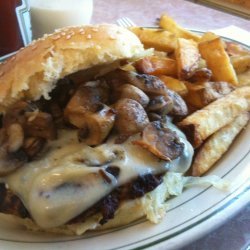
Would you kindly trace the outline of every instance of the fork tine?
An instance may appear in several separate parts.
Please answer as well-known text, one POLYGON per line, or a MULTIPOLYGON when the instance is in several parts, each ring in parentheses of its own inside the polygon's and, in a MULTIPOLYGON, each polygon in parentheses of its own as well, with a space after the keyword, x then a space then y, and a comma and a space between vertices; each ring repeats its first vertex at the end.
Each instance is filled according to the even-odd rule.
POLYGON ((119 26, 124 27, 125 27, 125 24, 123 23, 123 19, 121 19, 123 18, 119 19, 116 21, 119 26))
POLYGON ((129 18, 128 17, 125 17, 121 18, 117 20, 117 24, 120 26, 128 28, 126 27, 129 27, 136 26, 134 22, 129 18))
POLYGON ((127 19, 122 18, 117 21, 120 26, 127 28, 128 26, 126 20, 127 19))
POLYGON ((131 19, 127 17, 124 17, 124 21, 128 27, 130 27, 135 26, 135 25, 131 19))

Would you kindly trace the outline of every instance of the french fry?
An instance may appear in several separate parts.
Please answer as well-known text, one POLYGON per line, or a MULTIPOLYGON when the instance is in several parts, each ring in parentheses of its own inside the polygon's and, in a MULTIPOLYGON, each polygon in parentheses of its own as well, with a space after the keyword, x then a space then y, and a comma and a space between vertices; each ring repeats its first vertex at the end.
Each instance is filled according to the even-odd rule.
POLYGON ((177 42, 176 36, 172 33, 168 31, 160 29, 148 28, 135 27, 131 27, 130 30, 137 35, 146 48, 155 48, 156 50, 168 52, 172 52, 175 50, 176 46, 176 40, 177 42))
POLYGON ((200 39, 199 43, 200 42, 204 42, 208 41, 213 40, 219 37, 219 36, 214 33, 210 32, 205 32, 207 33, 204 33, 200 39))
POLYGON ((206 100, 204 100, 203 95, 204 90, 204 86, 203 86, 199 84, 194 84, 187 82, 185 82, 185 86, 186 86, 188 91, 184 98, 185 101, 190 105, 194 107, 199 109, 207 105, 206 100))
POLYGON ((159 76, 159 77, 164 83, 166 87, 178 93, 179 95, 184 96, 186 95, 188 91, 186 86, 183 81, 178 80, 178 79, 163 75, 159 76))
POLYGON ((153 75, 163 75, 176 76, 177 74, 177 69, 176 60, 165 57, 149 56, 151 57, 145 57, 142 59, 141 59, 134 64, 138 72, 141 73, 153 75))
POLYGON ((231 56, 242 56, 249 55, 250 53, 250 51, 241 45, 234 42, 230 42, 226 41, 226 49, 227 53, 231 56))
POLYGON ((196 70, 193 74, 188 80, 191 82, 196 83, 200 83, 209 81, 211 78, 212 74, 211 70, 210 70, 206 68, 200 68, 196 70))
POLYGON ((225 82, 203 82, 199 84, 193 84, 188 82, 184 82, 188 90, 188 92, 184 97, 185 100, 188 104, 200 109, 212 102, 228 94, 234 89, 232 86, 225 82))
POLYGON ((213 75, 213 79, 216 81, 225 81, 230 83, 236 86, 238 85, 238 80, 234 69, 230 61, 230 59, 228 55, 225 50, 223 42, 220 38, 218 38, 204 42, 199 43, 199 50, 201 55, 206 61, 208 68, 212 71, 213 75))
POLYGON ((234 140, 241 130, 245 127, 249 120, 249 116, 248 112, 244 112, 238 116, 229 124, 219 130, 215 133, 202 145, 197 154, 192 165, 192 176, 200 176, 207 172, 222 156, 228 149, 234 140))
POLYGON ((225 96, 217 100, 206 106, 202 109, 195 112, 177 124, 184 131, 187 136, 189 140, 195 148, 199 147, 203 142, 207 138, 221 128, 232 122, 239 114, 245 111, 249 111, 250 105, 250 86, 246 86, 237 89, 225 96))
POLYGON ((243 73, 249 69, 250 69, 250 53, 249 55, 237 56, 232 56, 231 55, 230 60, 237 74, 243 73))
POLYGON ((177 65, 177 69, 178 75, 179 78, 184 80, 190 78, 194 72, 198 69, 200 56, 199 51, 197 45, 194 41, 182 38, 178 38, 177 43, 177 47, 175 53, 177 65))
POLYGON ((250 85, 250 68, 249 70, 243 73, 239 74, 238 75, 239 84, 242 86, 249 85, 250 85))
POLYGON ((159 26, 164 29, 175 34, 176 36, 176 37, 188 39, 191 39, 197 42, 199 42, 200 38, 200 36, 183 28, 175 22, 172 18, 165 14, 160 17, 160 19, 159 26))
POLYGON ((168 56, 168 53, 163 51, 154 50, 154 55, 161 58, 164 57, 164 58, 166 57, 170 58, 168 56))

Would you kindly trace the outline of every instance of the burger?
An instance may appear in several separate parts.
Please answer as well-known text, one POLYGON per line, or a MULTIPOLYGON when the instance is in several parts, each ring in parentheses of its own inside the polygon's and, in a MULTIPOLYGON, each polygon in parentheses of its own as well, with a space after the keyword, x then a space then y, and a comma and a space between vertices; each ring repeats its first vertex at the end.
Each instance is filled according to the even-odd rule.
POLYGON ((152 222, 159 222, 164 215, 170 187, 176 184, 175 177, 187 171, 192 161, 193 149, 182 132, 172 123, 173 119, 179 119, 187 114, 186 104, 178 94, 168 89, 157 77, 138 73, 132 65, 135 61, 153 52, 145 49, 137 37, 126 29, 113 25, 103 24, 78 27, 63 28, 34 42, 0 65, 0 104, 1 118, 0 141, 1 146, 0 155, 0 212, 7 216, 12 216, 29 229, 34 230, 80 235, 86 231, 110 228, 126 224, 145 216, 152 222))

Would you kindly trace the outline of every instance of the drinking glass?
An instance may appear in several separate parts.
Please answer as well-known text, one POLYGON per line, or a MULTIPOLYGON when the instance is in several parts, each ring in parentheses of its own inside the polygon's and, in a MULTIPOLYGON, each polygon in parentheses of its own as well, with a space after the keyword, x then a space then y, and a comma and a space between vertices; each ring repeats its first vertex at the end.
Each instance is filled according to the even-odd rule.
POLYGON ((90 23, 92 15, 93 9, 93 0, 30 0, 30 10, 33 39, 36 39, 43 36, 45 34, 53 33, 55 29, 56 29, 68 26, 82 25, 90 23))

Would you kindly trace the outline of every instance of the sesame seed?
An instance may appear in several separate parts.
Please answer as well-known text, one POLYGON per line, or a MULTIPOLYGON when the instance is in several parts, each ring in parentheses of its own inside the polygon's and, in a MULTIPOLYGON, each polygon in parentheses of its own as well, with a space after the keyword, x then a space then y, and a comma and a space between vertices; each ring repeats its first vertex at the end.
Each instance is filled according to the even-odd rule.
POLYGON ((84 29, 82 27, 79 31, 80 33, 84 31, 84 29))
POLYGON ((97 28, 93 28, 92 31, 97 32, 98 32, 98 29, 97 28))
POLYGON ((80 34, 83 35, 85 34, 85 31, 81 31, 80 34))
POLYGON ((64 36, 67 34, 65 32, 61 32, 61 35, 64 36))
POLYGON ((87 39, 91 39, 92 38, 91 34, 88 34, 87 37, 87 39))
POLYGON ((66 38, 67 40, 71 38, 72 36, 70 34, 66 36, 66 38))
POLYGON ((35 50, 37 47, 37 45, 32 45, 31 48, 31 50, 35 50))
POLYGON ((4 74, 4 72, 0 72, 0 76, 1 78, 4 74))
POLYGON ((96 46, 97 49, 101 49, 101 46, 99 45, 96 46))
POLYGON ((14 59, 17 57, 13 56, 10 58, 10 61, 16 60, 14 59))
POLYGON ((115 40, 116 39, 115 36, 111 35, 108 37, 112 40, 115 40))

